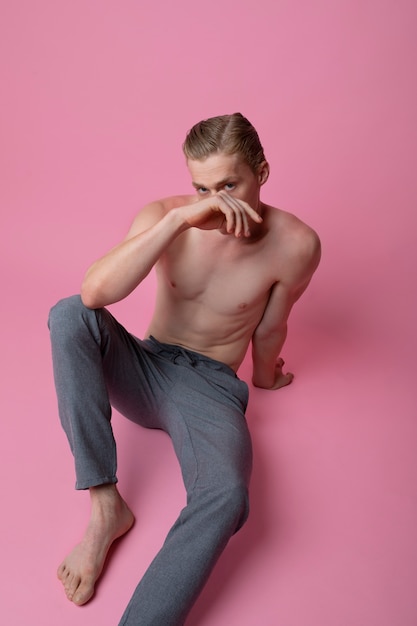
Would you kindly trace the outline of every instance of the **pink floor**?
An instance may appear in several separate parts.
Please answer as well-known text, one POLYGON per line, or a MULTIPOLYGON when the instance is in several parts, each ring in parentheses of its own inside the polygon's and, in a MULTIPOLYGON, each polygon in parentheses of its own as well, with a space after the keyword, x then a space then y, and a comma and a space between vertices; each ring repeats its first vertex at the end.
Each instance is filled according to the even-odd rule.
MULTIPOLYGON (((232 539, 186 626, 415 626, 417 622, 417 504, 416 163, 415 4, 404 0, 395 3, 345 0, 241 3, 214 0, 207 9, 187 0, 176 3, 20 0, 0 8, 2 131, 0 166, 2 307, 1 320, 2 411, 0 449, 4 480, 1 517, 0 622, 8 626, 116 626, 130 595, 183 505, 184 490, 169 440, 163 433, 144 431, 115 414, 114 427, 118 441, 120 490, 138 517, 132 532, 114 548, 94 599, 82 609, 69 604, 55 576, 57 564, 80 537, 89 513, 88 494, 74 492, 72 460, 57 418, 46 321, 49 307, 59 298, 77 291, 86 265, 122 237, 136 209, 154 197, 191 190, 179 148, 186 130, 202 117, 241 109, 258 127, 272 170, 263 199, 294 212, 318 230, 323 242, 323 261, 307 293, 294 310, 284 357, 297 378, 291 387, 275 392, 252 389, 248 417, 255 447, 251 516, 245 528, 232 539)), ((140 291, 112 310, 136 334, 143 333, 150 314, 154 285, 152 276, 140 291)), ((250 381, 250 361, 246 360, 239 374, 250 381)))

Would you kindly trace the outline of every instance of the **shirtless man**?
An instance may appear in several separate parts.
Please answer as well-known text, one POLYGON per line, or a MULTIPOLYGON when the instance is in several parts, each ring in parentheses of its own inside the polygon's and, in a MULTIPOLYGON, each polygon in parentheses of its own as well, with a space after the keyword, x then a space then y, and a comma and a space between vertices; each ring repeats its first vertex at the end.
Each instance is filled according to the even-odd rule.
POLYGON ((74 454, 78 489, 90 489, 92 513, 84 538, 59 566, 58 575, 69 599, 79 606, 91 599, 112 541, 129 531, 135 518, 116 488, 116 450, 110 422, 111 405, 142 426, 167 430, 180 463, 187 494, 187 503, 135 592, 119 624, 150 626, 180 626, 184 621, 231 535, 241 527, 248 515, 248 487, 251 468, 251 443, 244 415, 248 398, 248 386, 235 375, 252 343, 253 385, 273 391, 291 383, 294 375, 284 372, 280 353, 285 341, 289 312, 308 285, 320 259, 320 244, 317 234, 293 215, 260 202, 260 189, 269 177, 269 168, 255 129, 240 113, 205 120, 191 128, 183 147, 196 195, 177 196, 151 203, 140 211, 125 239, 89 268, 82 284, 81 295, 62 300, 51 310, 50 319, 54 372, 61 421, 74 454), (130 295, 155 266, 158 284, 155 309, 145 340, 134 338, 103 308, 130 295))

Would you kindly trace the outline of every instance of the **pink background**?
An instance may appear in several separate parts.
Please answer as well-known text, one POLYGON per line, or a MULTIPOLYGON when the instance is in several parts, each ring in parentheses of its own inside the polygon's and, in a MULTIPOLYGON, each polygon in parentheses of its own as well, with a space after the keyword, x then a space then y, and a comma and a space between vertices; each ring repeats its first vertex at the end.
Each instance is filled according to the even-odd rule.
MULTIPOLYGON (((83 530, 89 509, 88 494, 73 491, 73 463, 57 418, 46 320, 49 307, 59 298, 77 291, 87 265, 122 237, 138 207, 159 196, 192 191, 180 149, 186 130, 201 118, 226 112, 243 111, 258 129, 273 171, 264 191, 264 200, 296 213, 321 233, 324 259, 313 283, 294 311, 284 356, 297 377, 292 387, 276 392, 252 390, 248 414, 255 450, 251 517, 246 527, 231 542, 188 622, 192 626, 415 626, 417 622, 416 284, 416 3, 412 0, 258 0, 169 1, 17 0, 0 4, 1 114, 1 312, 2 410, 0 446, 2 477, 0 620, 8 626, 116 625, 134 588, 184 502, 184 491, 170 442, 162 433, 145 432, 115 414, 113 423, 119 442, 120 488, 137 515, 137 526, 115 550, 94 600, 82 609, 69 604, 55 576, 56 567, 83 530)), ((112 309, 137 334, 144 332, 151 309, 154 284, 152 276, 130 299, 112 309)), ((244 361, 241 377, 250 378, 250 362, 244 361)))

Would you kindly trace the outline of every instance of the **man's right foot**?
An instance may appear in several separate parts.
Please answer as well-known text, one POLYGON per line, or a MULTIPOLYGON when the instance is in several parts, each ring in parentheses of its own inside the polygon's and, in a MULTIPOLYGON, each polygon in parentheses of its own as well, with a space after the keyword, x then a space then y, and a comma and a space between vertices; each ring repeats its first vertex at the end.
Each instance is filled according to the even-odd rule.
POLYGON ((109 549, 114 541, 129 531, 134 522, 134 516, 120 495, 115 485, 104 485, 90 488, 92 511, 90 521, 83 539, 70 553, 59 566, 57 574, 63 585, 67 598, 77 605, 83 605, 93 596, 95 584, 102 572, 109 549))

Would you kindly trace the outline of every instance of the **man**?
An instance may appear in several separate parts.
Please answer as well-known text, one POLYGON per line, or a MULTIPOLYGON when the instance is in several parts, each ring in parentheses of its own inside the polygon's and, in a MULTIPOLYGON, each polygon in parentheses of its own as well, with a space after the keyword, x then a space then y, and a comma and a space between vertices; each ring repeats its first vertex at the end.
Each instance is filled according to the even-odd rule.
POLYGON ((152 203, 140 211, 125 239, 89 268, 82 284, 81 295, 62 300, 51 310, 50 321, 54 369, 60 417, 74 455, 78 489, 89 489, 91 496, 91 518, 82 542, 69 554, 57 571, 69 599, 80 606, 91 598, 111 543, 130 529, 135 518, 116 488, 116 450, 110 422, 111 404, 130 419, 146 427, 163 429, 170 434, 180 464, 187 493, 187 503, 135 592, 119 624, 150 626, 177 626, 182 624, 232 534, 242 526, 248 515, 248 487, 251 468, 251 443, 244 415, 248 398, 248 386, 235 375, 251 341, 254 386, 275 390, 292 382, 293 374, 284 373, 280 353, 286 337, 288 316, 295 302, 305 290, 320 260, 319 237, 295 216, 260 202, 260 189, 269 177, 269 167, 256 131, 240 113, 212 118, 195 125, 189 132, 183 147, 196 195, 171 197, 152 203), (145 340, 134 338, 103 307, 127 297, 155 266, 158 284, 155 309, 145 340))

